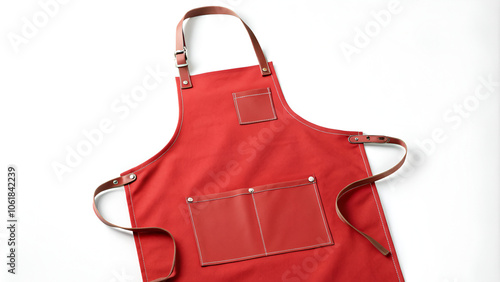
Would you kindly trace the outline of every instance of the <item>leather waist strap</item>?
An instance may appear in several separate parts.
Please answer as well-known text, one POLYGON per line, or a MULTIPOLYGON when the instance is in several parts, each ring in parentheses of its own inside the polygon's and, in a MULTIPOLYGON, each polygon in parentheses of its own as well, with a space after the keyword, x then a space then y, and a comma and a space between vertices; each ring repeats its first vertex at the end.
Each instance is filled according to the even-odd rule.
MULTIPOLYGON (((394 166, 386 171, 351 183, 342 189, 337 196, 336 201, 336 210, 337 214, 341 220, 363 236, 369 241, 384 255, 388 255, 389 251, 377 241, 365 233, 353 226, 344 216, 339 206, 340 199, 347 193, 363 186, 384 178, 390 175, 399 169, 403 164, 407 155, 407 147, 404 141, 397 138, 383 136, 365 135, 353 135, 349 137, 348 141, 354 144, 376 143, 385 144, 393 144, 402 146, 405 150, 405 153, 401 160, 394 166)), ((166 281, 170 279, 175 269, 176 255, 176 244, 173 235, 168 231, 159 227, 124 227, 116 225, 108 221, 100 214, 95 201, 97 196, 101 193, 107 190, 123 186, 131 183, 136 180, 136 174, 130 173, 101 184, 95 191, 93 199, 93 209, 98 218, 105 224, 111 227, 117 228, 134 232, 145 233, 162 233, 167 235, 172 239, 173 247, 173 253, 171 267, 169 273, 164 277, 153 280, 155 282, 166 281)))
POLYGON ((375 143, 384 144, 393 144, 401 146, 405 149, 405 153, 401 160, 393 167, 381 173, 362 179, 356 181, 349 184, 340 191, 336 199, 336 210, 337 214, 341 220, 363 236, 369 241, 384 255, 388 255, 389 251, 377 241, 365 233, 353 226, 345 217, 339 207, 339 200, 347 193, 363 186, 384 178, 390 175, 399 169, 403 164, 407 155, 407 147, 404 141, 397 138, 384 136, 364 135, 353 135, 348 138, 348 142, 355 144, 375 143))
POLYGON ((172 239, 173 245, 173 257, 170 271, 167 276, 153 280, 155 282, 165 281, 171 278, 172 273, 174 272, 176 259, 176 244, 173 235, 168 231, 162 228, 158 227, 135 227, 137 228, 119 226, 112 223, 103 218, 98 209, 96 203, 96 198, 100 193, 110 189, 115 188, 126 185, 136 180, 136 175, 132 173, 116 178, 104 183, 98 187, 95 191, 93 199, 93 208, 95 213, 100 220, 105 224, 111 227, 118 228, 125 230, 142 233, 162 233, 168 235, 172 239))
POLYGON ((234 11, 223 7, 215 6, 209 6, 189 10, 184 16, 177 25, 176 36, 176 48, 175 55, 176 65, 179 69, 180 77, 180 87, 184 89, 193 87, 190 76, 187 58, 187 52, 183 29, 183 23, 186 19, 204 15, 210 15, 217 14, 230 15, 240 19, 248 33, 250 38, 259 63, 261 72, 263 76, 271 75, 271 71, 260 45, 256 37, 249 27, 234 11))

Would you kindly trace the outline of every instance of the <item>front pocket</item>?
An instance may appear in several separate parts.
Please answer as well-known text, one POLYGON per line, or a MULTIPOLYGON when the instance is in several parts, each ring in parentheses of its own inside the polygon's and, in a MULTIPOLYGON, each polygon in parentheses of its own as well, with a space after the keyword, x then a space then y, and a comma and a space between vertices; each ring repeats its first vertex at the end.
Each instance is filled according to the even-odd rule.
POLYGON ((315 178, 311 176, 307 179, 291 181, 235 190, 217 194, 188 197, 186 201, 188 205, 196 241, 202 266, 213 265, 296 251, 320 247, 333 244, 333 242, 321 202, 315 178))

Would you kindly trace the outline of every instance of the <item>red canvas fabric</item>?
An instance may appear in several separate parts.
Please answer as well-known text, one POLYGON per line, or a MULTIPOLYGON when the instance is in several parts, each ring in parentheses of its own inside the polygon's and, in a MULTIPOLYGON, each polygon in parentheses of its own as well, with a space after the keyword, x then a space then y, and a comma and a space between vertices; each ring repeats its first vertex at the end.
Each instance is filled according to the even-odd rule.
MULTIPOLYGON (((179 105, 179 121, 172 139, 160 152, 142 164, 121 174, 135 173, 135 181, 125 186, 132 227, 157 226, 170 231, 177 243, 177 260, 173 281, 283 281, 288 282, 311 281, 404 281, 375 184, 365 185, 354 193, 345 194, 342 204, 343 213, 353 225, 367 233, 391 252, 385 257, 364 238, 338 218, 335 208, 336 195, 349 183, 370 176, 371 172, 363 144, 353 144, 348 141, 348 136, 363 134, 358 131, 341 131, 315 125, 298 116, 287 104, 280 87, 273 64, 269 63, 272 74, 264 77, 258 66, 218 71, 190 76, 193 88, 181 89, 181 81, 177 78, 179 105), (241 98, 243 109, 236 106, 236 97, 243 97, 247 93, 260 95, 241 98)), ((150 281, 166 276, 171 266, 173 244, 171 239, 159 233, 134 233, 143 280, 150 281)))

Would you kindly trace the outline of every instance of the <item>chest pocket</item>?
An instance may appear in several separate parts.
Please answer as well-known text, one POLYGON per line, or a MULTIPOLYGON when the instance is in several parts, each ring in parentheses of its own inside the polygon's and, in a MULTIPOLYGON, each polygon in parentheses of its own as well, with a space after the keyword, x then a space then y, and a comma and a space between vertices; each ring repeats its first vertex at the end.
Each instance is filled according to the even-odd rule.
POLYGON ((273 120, 277 119, 276 113, 274 107, 270 90, 270 88, 264 88, 260 89, 257 89, 240 92, 233 93, 233 99, 239 123, 242 125, 255 123, 273 120))

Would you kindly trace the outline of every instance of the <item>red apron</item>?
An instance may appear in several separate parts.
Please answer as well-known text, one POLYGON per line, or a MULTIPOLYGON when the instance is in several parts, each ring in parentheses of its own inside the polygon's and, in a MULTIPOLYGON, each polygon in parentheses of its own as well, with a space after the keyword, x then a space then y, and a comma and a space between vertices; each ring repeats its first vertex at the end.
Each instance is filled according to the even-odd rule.
POLYGON ((405 157, 395 166, 386 172, 372 176, 364 147, 365 143, 394 144, 406 147, 403 141, 393 137, 365 135, 357 131, 343 131, 326 128, 310 123, 293 112, 285 101, 272 63, 267 61, 252 31, 243 23, 250 36, 260 65, 193 75, 189 75, 187 55, 182 28, 184 19, 209 14, 225 14, 238 17, 233 11, 220 7, 204 7, 189 11, 178 25, 176 60, 181 76, 177 78, 179 105, 179 121, 173 138, 160 152, 142 164, 101 185, 94 194, 94 210, 102 221, 111 226, 133 231, 142 274, 143 281, 286 281, 404 281, 374 181, 378 180, 396 171, 403 163, 405 157), (95 205, 95 198, 101 191, 121 186, 125 187, 132 228, 117 226, 103 219, 95 205))

